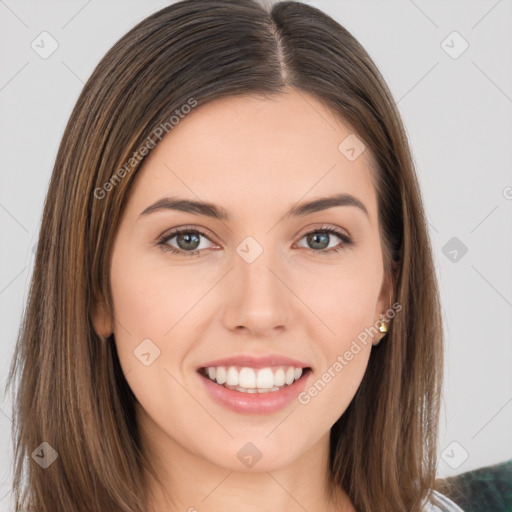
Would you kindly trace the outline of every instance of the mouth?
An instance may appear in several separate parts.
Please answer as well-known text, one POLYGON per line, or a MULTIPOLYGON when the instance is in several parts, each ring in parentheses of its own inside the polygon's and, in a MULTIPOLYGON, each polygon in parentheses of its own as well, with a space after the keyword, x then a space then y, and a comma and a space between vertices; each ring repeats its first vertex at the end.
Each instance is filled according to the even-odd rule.
POLYGON ((262 415, 275 413, 291 405, 306 386, 308 378, 312 372, 312 367, 289 366, 281 365, 257 368, 245 366, 210 366, 198 368, 197 372, 207 394, 211 399, 224 408, 236 413, 245 415, 249 414, 262 415))
POLYGON ((254 394, 276 393, 292 386, 299 381, 305 380, 311 371, 311 367, 303 367, 288 365, 278 365, 261 368, 255 368, 247 366, 218 366, 202 367, 197 370, 201 376, 220 387, 233 391, 241 393, 254 394))

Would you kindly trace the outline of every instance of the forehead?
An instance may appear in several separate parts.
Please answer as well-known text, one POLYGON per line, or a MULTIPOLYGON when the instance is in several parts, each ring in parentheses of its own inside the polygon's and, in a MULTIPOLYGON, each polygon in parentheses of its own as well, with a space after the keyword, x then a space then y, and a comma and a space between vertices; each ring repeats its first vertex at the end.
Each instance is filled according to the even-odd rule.
POLYGON ((195 108, 178 123, 147 156, 137 175, 132 192, 135 201, 140 204, 169 194, 225 204, 245 210, 252 207, 255 214, 259 213, 258 208, 268 208, 281 204, 289 205, 310 197, 338 193, 351 193, 365 203, 371 215, 375 215, 375 195, 371 179, 370 164, 372 157, 366 148, 357 158, 348 158, 346 150, 353 145, 358 152, 365 147, 351 128, 312 95, 289 88, 281 94, 266 98, 251 96, 233 96, 217 99, 195 108))

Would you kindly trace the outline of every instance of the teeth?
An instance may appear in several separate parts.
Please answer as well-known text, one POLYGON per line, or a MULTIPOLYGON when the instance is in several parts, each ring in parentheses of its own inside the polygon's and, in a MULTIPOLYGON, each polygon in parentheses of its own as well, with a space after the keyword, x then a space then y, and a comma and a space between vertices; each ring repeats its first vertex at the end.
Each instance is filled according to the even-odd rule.
POLYGON ((274 374, 270 368, 265 368, 258 371, 256 385, 257 389, 271 389, 274 385, 274 374))
MULTIPOLYGON (((247 389, 251 388, 251 389, 256 387, 256 376, 255 371, 251 368, 243 367, 239 374, 239 386, 247 389)), ((236 373, 237 369, 231 366, 230 370, 234 370, 236 373)))
POLYGON ((233 367, 229 367, 227 373, 227 379, 226 383, 227 385, 236 386, 239 384, 239 375, 235 368, 233 367))
POLYGON ((291 384, 302 376, 303 368, 296 368, 292 366, 286 367, 254 369, 249 367, 237 367, 233 366, 227 367, 208 367, 205 372, 210 379, 218 384, 228 388, 243 392, 252 393, 264 393, 276 391, 286 386, 291 384))
POLYGON ((218 384, 223 384, 226 382, 227 378, 226 371, 225 367, 217 367, 216 370, 216 380, 218 384))
POLYGON ((275 386, 284 386, 285 382, 285 373, 283 369, 279 368, 274 374, 274 382, 275 386))

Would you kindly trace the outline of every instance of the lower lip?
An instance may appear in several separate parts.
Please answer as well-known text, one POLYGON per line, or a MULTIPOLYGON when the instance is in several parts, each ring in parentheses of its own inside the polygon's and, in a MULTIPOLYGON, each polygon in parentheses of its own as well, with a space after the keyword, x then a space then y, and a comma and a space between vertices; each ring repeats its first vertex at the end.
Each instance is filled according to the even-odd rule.
POLYGON ((215 401, 230 410, 238 413, 257 414, 269 414, 281 410, 295 400, 299 394, 304 388, 311 372, 309 369, 303 373, 301 378, 290 385, 285 387, 278 391, 263 393, 248 393, 232 390, 215 383, 208 378, 198 373, 205 386, 207 391, 215 401))

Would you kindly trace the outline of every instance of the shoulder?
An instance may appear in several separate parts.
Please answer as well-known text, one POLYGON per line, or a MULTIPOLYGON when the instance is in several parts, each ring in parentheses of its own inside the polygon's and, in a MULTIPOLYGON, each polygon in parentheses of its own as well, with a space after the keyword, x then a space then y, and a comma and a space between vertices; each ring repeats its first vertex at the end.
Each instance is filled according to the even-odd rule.
POLYGON ((462 509, 447 497, 439 492, 434 490, 432 490, 430 499, 424 507, 424 512, 464 512, 462 509))

